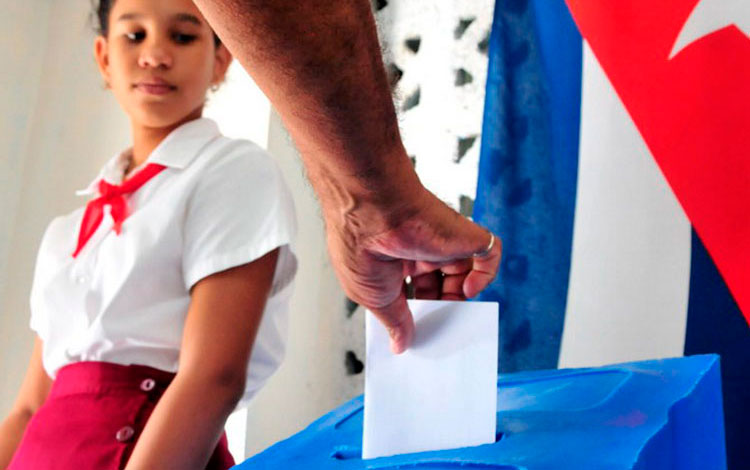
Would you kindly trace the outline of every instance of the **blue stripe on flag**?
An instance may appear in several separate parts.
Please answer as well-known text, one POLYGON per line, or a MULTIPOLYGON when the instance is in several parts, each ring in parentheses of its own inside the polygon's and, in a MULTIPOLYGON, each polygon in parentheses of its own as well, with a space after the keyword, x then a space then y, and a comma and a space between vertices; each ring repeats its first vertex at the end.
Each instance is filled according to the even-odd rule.
POLYGON ((489 46, 489 63, 477 195, 473 214, 476 221, 499 234, 503 241, 503 260, 497 280, 480 296, 480 300, 492 300, 500 302, 500 370, 504 372, 556 367, 564 318, 570 263, 577 174, 581 87, 582 39, 563 0, 497 0, 489 46))
POLYGON ((690 287, 685 345, 685 355, 712 353, 719 353, 721 357, 721 367, 728 463, 728 468, 737 469, 746 468, 750 459, 750 448, 747 444, 750 437, 747 421, 750 416, 750 330, 738 306, 701 241, 693 229, 692 237, 690 287))

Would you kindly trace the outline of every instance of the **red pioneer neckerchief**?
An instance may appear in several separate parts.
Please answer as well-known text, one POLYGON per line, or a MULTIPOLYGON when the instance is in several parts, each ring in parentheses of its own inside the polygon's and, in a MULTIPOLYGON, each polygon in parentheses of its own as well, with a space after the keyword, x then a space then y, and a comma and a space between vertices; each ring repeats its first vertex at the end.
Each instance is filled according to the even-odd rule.
POLYGON ((114 222, 113 228, 119 236, 122 224, 128 215, 126 195, 134 192, 149 180, 167 167, 159 164, 150 163, 132 177, 118 185, 111 184, 102 179, 98 182, 98 191, 100 196, 88 202, 82 219, 76 251, 71 255, 75 258, 98 228, 103 218, 103 210, 108 204, 111 208, 110 213, 114 222))

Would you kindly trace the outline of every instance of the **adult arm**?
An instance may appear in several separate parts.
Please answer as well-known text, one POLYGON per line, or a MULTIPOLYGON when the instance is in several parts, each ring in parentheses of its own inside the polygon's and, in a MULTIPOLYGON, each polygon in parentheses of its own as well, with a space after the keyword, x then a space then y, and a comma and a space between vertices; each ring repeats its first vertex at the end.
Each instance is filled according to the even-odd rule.
POLYGON ((417 277, 417 288, 427 288, 428 296, 449 299, 473 297, 494 279, 502 253, 498 239, 489 252, 479 257, 471 256, 490 246, 490 233, 454 212, 421 185, 401 142, 387 78, 383 65, 369 0, 330 1, 326 0, 195 0, 212 27, 276 107, 300 152, 311 182, 320 200, 327 229, 328 246, 339 279, 349 297, 373 311, 389 330, 394 352, 402 352, 412 340, 414 326, 404 293, 405 276, 417 277))
POLYGON ((208 276, 197 282, 193 288, 180 351, 180 368, 151 415, 138 441, 127 465, 126 470, 205 468, 223 431, 226 420, 244 392, 248 360, 270 289, 278 255, 277 249, 252 262, 208 276))
POLYGON ((9 464, 21 440, 27 425, 33 415, 45 401, 51 387, 52 381, 43 369, 42 362, 42 342, 37 336, 28 368, 17 397, 8 415, 0 424, 0 468, 5 469, 9 464))

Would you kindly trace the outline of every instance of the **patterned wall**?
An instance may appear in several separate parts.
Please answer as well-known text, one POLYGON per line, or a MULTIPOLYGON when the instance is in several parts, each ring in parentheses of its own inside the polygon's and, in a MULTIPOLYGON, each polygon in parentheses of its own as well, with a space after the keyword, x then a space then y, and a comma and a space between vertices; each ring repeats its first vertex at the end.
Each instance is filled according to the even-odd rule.
MULTIPOLYGON (((487 51, 493 14, 494 0, 374 0, 373 4, 386 66, 394 88, 394 97, 404 144, 424 185, 453 208, 467 216, 471 214, 475 194, 487 64, 487 51)), ((349 397, 361 393, 363 388, 364 336, 364 320, 363 309, 348 301, 343 328, 346 349, 342 354, 343 369, 350 377, 347 383, 349 397)))

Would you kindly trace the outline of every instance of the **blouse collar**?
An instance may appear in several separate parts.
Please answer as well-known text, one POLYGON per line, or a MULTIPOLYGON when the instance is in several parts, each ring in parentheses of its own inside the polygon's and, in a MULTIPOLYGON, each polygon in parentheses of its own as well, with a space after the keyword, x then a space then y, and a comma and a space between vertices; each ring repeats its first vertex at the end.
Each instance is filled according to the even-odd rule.
MULTIPOLYGON (((140 168, 149 163, 156 163, 179 170, 186 168, 195 158, 206 145, 220 135, 219 128, 213 120, 206 118, 200 118, 181 125, 167 135, 152 152, 140 168)), ((132 154, 132 148, 129 148, 113 157, 105 163, 97 176, 86 188, 76 191, 76 195, 85 195, 96 194, 98 182, 102 179, 112 184, 118 184, 122 183, 125 172, 129 164, 132 154)))

